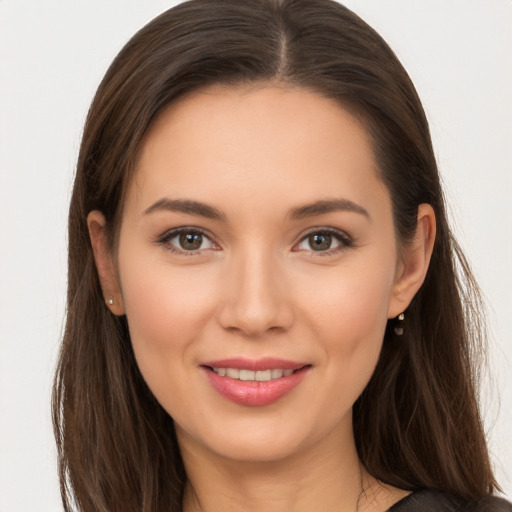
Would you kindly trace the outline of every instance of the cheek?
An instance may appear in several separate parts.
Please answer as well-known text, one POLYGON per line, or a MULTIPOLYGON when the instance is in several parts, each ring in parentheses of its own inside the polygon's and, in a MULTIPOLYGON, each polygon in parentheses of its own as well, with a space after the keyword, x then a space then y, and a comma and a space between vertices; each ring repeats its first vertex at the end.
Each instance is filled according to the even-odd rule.
POLYGON ((387 309, 385 305, 385 294, 371 286, 364 287, 360 282, 358 289, 348 293, 344 290, 338 294, 337 301, 338 306, 337 310, 331 309, 331 318, 324 318, 325 323, 332 325, 328 339, 328 344, 332 360, 346 365, 345 374, 346 383, 357 383, 362 378, 358 386, 365 385, 371 375, 378 359, 387 322, 387 309))
POLYGON ((199 337, 204 325, 213 314, 215 292, 212 293, 213 280, 202 272, 192 268, 178 270, 160 261, 153 261, 134 251, 125 251, 126 256, 119 263, 123 297, 130 335, 136 358, 141 371, 152 388, 150 380, 157 378, 168 378, 170 367, 176 365, 175 371, 183 360, 191 360, 190 348, 195 340, 199 337))
POLYGON ((367 338, 381 338, 387 322, 387 311, 393 284, 394 273, 392 265, 376 268, 367 267, 363 268, 349 266, 333 273, 326 273, 324 277, 317 275, 301 287, 304 291, 315 290, 310 293, 302 293, 304 302, 312 313, 310 318, 320 331, 325 330, 331 333, 329 337, 335 339, 349 350, 367 338))
POLYGON ((335 401, 345 400, 342 409, 350 407, 364 389, 374 370, 379 357, 387 321, 387 307, 393 283, 393 265, 376 268, 366 267, 365 271, 351 267, 325 279, 316 279, 316 293, 312 293, 309 298, 303 293, 304 305, 308 301, 308 317, 314 337, 319 340, 324 362, 325 361, 335 401))

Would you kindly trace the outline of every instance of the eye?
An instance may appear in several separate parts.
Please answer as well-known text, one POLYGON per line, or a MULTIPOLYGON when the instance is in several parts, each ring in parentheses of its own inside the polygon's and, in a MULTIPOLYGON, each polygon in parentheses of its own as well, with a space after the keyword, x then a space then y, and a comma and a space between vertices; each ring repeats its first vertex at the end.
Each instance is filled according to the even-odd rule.
POLYGON ((351 239, 345 234, 333 231, 325 230, 321 231, 315 231, 310 233, 301 240, 297 246, 297 250, 313 251, 314 252, 332 254, 352 245, 351 239))
POLYGON ((203 250, 218 248, 205 233, 196 229, 186 228, 182 228, 167 233, 157 241, 173 252, 182 253, 189 253, 193 254, 203 250))

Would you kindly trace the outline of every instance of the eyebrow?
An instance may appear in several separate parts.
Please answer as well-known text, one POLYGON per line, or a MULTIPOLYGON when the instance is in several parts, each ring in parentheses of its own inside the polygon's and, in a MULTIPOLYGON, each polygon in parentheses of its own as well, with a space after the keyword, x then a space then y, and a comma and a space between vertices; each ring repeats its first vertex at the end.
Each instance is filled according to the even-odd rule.
POLYGON ((199 216, 211 219, 216 219, 218 220, 225 219, 225 215, 217 209, 204 203, 191 200, 162 198, 147 208, 144 212, 144 214, 149 214, 158 211, 166 211, 177 212, 199 216))
MULTIPOLYGON (((177 212, 194 215, 216 220, 226 220, 225 215, 218 209, 204 203, 192 200, 162 198, 154 203, 145 210, 143 214, 149 214, 158 211, 166 211, 177 212)), ((358 213, 370 219, 369 213, 361 206, 347 199, 333 199, 329 200, 322 200, 293 209, 289 214, 292 219, 297 220, 320 215, 337 211, 344 211, 358 213)))
POLYGON ((332 199, 330 200, 321 200, 292 210, 290 214, 291 218, 297 220, 312 216, 316 216, 337 211, 342 211, 351 212, 363 215, 370 220, 371 218, 367 210, 361 206, 347 199, 332 199))

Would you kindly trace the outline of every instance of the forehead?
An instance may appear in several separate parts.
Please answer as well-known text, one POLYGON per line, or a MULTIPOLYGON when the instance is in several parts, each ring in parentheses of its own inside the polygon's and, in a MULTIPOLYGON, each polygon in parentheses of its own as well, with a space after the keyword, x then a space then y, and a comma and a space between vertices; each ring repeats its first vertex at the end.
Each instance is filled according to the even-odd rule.
POLYGON ((141 145, 136 168, 135 181, 142 209, 163 194, 174 196, 192 196, 196 199, 210 202, 217 194, 220 200, 226 190, 239 197, 250 195, 253 204, 258 198, 275 201, 292 199, 298 203, 319 199, 334 193, 356 195, 352 199, 362 200, 372 187, 382 188, 369 138, 360 121, 335 101, 305 89, 273 86, 233 88, 217 86, 195 92, 174 102, 161 112, 152 124, 141 145))

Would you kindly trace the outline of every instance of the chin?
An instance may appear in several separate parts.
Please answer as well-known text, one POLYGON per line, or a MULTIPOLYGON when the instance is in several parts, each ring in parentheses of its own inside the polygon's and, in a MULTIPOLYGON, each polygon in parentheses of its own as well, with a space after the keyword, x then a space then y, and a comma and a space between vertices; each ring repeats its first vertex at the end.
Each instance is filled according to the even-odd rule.
POLYGON ((256 438, 244 436, 237 437, 230 436, 215 443, 210 438, 208 449, 222 458, 241 463, 272 463, 285 460, 297 453, 301 453, 304 449, 303 444, 292 439, 278 439, 274 436, 256 438))
POLYGON ((311 422, 302 414, 297 417, 285 417, 285 412, 281 411, 278 418, 262 417, 241 418, 237 421, 232 418, 228 421, 209 423, 207 429, 183 429, 177 425, 176 429, 179 443, 182 450, 195 450, 199 447, 212 456, 243 463, 269 463, 282 461, 292 458, 297 455, 306 455, 310 448, 324 446, 330 450, 337 442, 352 436, 351 413, 335 423, 327 422, 321 425, 311 422))

